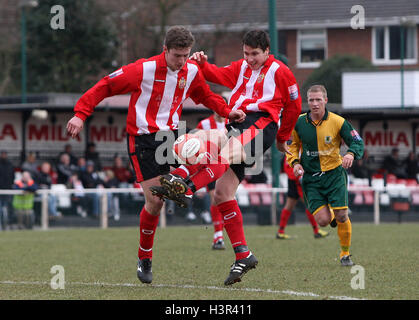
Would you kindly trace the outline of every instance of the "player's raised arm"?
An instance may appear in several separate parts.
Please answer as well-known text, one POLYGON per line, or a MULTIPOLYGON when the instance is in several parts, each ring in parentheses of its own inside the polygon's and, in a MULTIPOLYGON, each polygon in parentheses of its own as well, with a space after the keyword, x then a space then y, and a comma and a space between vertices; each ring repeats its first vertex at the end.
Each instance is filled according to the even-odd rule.
POLYGON ((67 124, 67 133, 74 138, 80 133, 83 127, 83 123, 89 115, 90 116, 93 112, 95 108, 104 98, 119 94, 124 94, 133 91, 137 88, 140 74, 140 70, 137 63, 133 63, 119 69, 103 78, 80 97, 74 108, 75 115, 67 124))

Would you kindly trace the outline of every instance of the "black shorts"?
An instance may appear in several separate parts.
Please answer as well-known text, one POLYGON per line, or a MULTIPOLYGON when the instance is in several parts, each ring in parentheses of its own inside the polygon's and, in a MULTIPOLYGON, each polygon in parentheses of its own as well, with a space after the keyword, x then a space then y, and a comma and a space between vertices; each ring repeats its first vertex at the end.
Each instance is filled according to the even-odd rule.
POLYGON ((231 123, 226 125, 226 129, 228 130, 228 136, 234 136, 242 142, 246 155, 246 160, 239 164, 232 164, 230 167, 236 175, 240 182, 244 179, 245 173, 245 169, 253 166, 258 158, 270 148, 274 142, 278 131, 278 126, 276 122, 271 119, 269 113, 263 112, 254 112, 246 115, 246 119, 241 123, 231 123))
POLYGON ((288 179, 288 189, 287 196, 294 199, 298 200, 301 196, 302 199, 302 188, 300 183, 295 180, 288 179))
POLYGON ((161 154, 163 159, 157 159, 156 152, 157 148, 164 143, 168 143, 168 138, 166 137, 161 141, 156 141, 156 133, 140 135, 141 136, 134 136, 127 134, 127 145, 129 157, 135 174, 136 182, 139 183, 170 172, 170 165, 175 167, 180 166, 175 161, 171 152, 171 147, 178 136, 178 131, 172 131, 174 139, 173 141, 169 142, 167 150, 161 154))

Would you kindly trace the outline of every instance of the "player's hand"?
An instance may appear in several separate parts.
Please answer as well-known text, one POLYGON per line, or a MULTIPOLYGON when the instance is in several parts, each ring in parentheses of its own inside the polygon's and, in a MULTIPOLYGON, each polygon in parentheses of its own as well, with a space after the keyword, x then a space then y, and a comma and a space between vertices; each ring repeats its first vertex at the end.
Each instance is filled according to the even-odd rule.
POLYGON ((202 65, 206 62, 208 61, 208 56, 203 53, 205 52, 201 51, 200 52, 196 52, 192 54, 192 56, 188 59, 190 59, 197 62, 199 64, 197 65, 202 65))
POLYGON ((81 119, 75 116, 69 120, 66 128, 69 135, 73 138, 75 138, 82 130, 84 125, 84 121, 81 119))
POLYGON ((228 118, 231 122, 236 122, 240 123, 244 121, 246 117, 246 114, 241 110, 233 110, 229 113, 228 118))
POLYGON ((298 164, 295 164, 293 168, 294 174, 297 177, 299 177, 303 175, 304 174, 304 170, 301 164, 297 163, 298 164))
POLYGON ((281 152, 286 153, 290 155, 291 155, 293 154, 289 151, 289 147, 286 141, 282 142, 277 141, 277 149, 281 152))
POLYGON ((342 167, 345 169, 347 169, 351 167, 353 163, 354 159, 354 156, 351 154, 349 153, 345 155, 342 160, 342 167))

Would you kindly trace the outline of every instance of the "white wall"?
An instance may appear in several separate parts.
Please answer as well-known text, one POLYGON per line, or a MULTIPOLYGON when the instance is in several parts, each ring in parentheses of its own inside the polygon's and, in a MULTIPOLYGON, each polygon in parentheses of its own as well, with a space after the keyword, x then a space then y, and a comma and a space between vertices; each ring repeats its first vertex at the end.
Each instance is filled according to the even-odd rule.
MULTIPOLYGON (((401 108, 401 71, 375 71, 373 72, 344 72, 342 75, 342 108, 347 109, 385 108, 401 108)), ((404 71, 404 107, 419 107, 419 71, 404 71)))

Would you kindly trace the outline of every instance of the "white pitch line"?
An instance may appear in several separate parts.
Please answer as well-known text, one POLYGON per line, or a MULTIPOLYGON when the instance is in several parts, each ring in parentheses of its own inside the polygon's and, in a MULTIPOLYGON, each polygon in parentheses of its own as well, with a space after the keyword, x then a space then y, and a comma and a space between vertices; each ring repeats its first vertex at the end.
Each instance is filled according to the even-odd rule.
MULTIPOLYGON (((110 283, 94 282, 90 283, 80 282, 66 282, 65 285, 99 286, 122 287, 139 287, 144 288, 149 286, 153 287, 166 288, 193 289, 203 289, 212 290, 233 291, 256 292, 275 294, 309 297, 320 298, 324 297, 326 295, 321 295, 310 292, 298 292, 290 290, 277 290, 254 288, 239 288, 208 286, 183 285, 161 284, 157 284, 145 285, 141 284, 121 283, 116 283, 114 284, 110 283)), ((50 282, 42 282, 38 281, 34 282, 24 281, 0 281, 0 285, 50 285, 50 282)), ((358 298, 346 296, 331 296, 327 295, 328 298, 335 300, 366 300, 358 298)))

